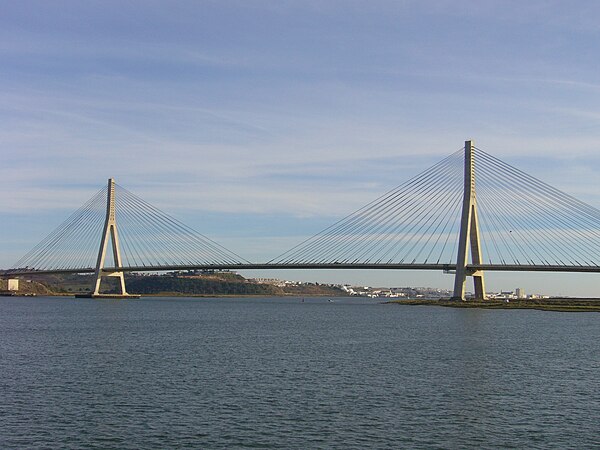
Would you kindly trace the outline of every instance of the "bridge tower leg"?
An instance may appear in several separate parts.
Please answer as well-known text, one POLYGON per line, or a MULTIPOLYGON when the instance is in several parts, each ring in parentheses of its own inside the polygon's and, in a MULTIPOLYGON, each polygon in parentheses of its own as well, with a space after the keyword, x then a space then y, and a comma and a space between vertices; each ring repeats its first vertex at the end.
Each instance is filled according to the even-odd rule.
POLYGON ((453 296, 453 300, 465 300, 465 285, 467 276, 472 276, 474 283, 474 291, 476 299, 486 299, 485 288, 483 271, 472 271, 468 269, 469 246, 471 251, 472 264, 477 265, 482 264, 482 251, 480 243, 480 238, 476 197, 473 143, 471 140, 465 142, 464 173, 464 191, 462 212, 456 268, 453 296))
POLYGON ((98 255, 95 273, 95 284, 92 296, 101 296, 100 291, 102 276, 117 277, 119 282, 121 296, 127 296, 124 276, 123 272, 118 270, 114 271, 108 271, 104 269, 107 248, 109 237, 111 238, 114 263, 114 267, 118 269, 122 267, 122 262, 121 258, 115 210, 115 182, 112 177, 108 182, 107 205, 106 216, 103 233, 98 255))

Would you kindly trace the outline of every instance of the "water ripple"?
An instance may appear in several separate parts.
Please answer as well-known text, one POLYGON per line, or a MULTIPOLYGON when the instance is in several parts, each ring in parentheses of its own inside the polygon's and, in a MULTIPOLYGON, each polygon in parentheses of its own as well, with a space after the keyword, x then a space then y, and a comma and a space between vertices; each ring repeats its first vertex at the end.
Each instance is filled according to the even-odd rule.
POLYGON ((4 449, 88 448, 93 449, 192 448, 600 448, 600 328, 595 314, 560 314, 537 311, 479 311, 375 304, 358 300, 341 301, 282 299, 163 299, 101 301, 48 298, 26 299, 6 298, 0 302, 0 447, 4 449))

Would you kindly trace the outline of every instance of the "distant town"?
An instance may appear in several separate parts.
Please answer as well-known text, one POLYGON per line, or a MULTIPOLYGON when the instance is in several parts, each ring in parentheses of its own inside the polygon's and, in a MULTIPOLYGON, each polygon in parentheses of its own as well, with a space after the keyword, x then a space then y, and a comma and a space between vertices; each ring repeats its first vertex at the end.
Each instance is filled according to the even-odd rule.
MULTIPOLYGON (((306 295, 327 296, 353 296, 377 299, 404 299, 437 300, 451 297, 453 293, 449 290, 429 287, 390 287, 356 286, 348 284, 334 284, 285 280, 274 278, 245 278, 233 271, 176 271, 159 274, 153 273, 140 273, 128 275, 128 283, 131 287, 131 292, 147 295, 171 294, 176 295, 244 295, 302 296, 306 295)), ((34 282, 29 279, 18 279, 0 280, 0 295, 67 295, 90 291, 92 276, 88 275, 43 275, 32 277, 34 282)), ((509 301, 513 300, 550 298, 546 295, 526 294, 522 288, 517 288, 513 291, 488 292, 487 297, 491 300, 509 301)), ((467 292, 467 298, 473 296, 467 292)))
MULTIPOLYGON (((447 298, 452 296, 452 291, 444 289, 425 287, 384 287, 354 286, 347 284, 324 284, 327 286, 340 289, 348 295, 373 298, 395 298, 418 299, 429 299, 436 300, 442 298, 447 298)), ((517 288, 513 291, 487 292, 488 299, 501 300, 532 299, 550 298, 546 295, 536 294, 526 294, 522 288, 517 288)), ((252 278, 247 280, 259 284, 266 284, 284 288, 284 287, 309 285, 315 283, 309 283, 271 278, 252 278)), ((467 297, 472 296, 472 293, 467 293, 467 297)))

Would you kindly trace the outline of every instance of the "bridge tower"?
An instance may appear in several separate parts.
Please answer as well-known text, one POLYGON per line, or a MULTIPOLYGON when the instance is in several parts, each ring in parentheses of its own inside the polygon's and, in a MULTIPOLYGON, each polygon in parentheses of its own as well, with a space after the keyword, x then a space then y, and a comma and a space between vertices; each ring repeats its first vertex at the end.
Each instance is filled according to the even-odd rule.
POLYGON ((484 275, 482 270, 472 270, 468 269, 469 249, 470 248, 472 264, 477 265, 482 264, 482 251, 480 243, 480 237, 476 195, 476 185, 474 163, 473 140, 465 141, 464 154, 464 190, 462 211, 457 258, 455 280, 452 300, 465 300, 465 292, 466 276, 473 276, 475 299, 486 299, 485 290, 484 275))
POLYGON ((123 272, 118 270, 112 271, 108 271, 104 269, 109 237, 112 243, 112 250, 114 261, 114 266, 117 270, 122 267, 122 263, 119 242, 115 210, 115 182, 113 178, 109 178, 108 182, 106 215, 102 237, 97 259, 95 274, 95 281, 94 290, 91 296, 94 297, 103 296, 100 292, 100 287, 103 276, 114 277, 118 278, 120 290, 120 296, 128 296, 126 290, 124 276, 123 272))

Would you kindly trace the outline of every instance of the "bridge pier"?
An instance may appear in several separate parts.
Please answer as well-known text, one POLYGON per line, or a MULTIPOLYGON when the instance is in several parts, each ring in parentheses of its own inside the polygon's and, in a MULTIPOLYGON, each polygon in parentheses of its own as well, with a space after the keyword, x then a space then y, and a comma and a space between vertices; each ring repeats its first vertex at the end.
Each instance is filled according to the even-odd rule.
POLYGON ((473 266, 482 264, 482 251, 480 243, 480 237, 475 184, 473 141, 469 140, 465 141, 464 172, 464 187, 462 211, 457 258, 455 280, 452 300, 465 300, 465 291, 466 277, 469 276, 473 277, 475 299, 486 300, 484 275, 482 270, 473 271, 468 269, 469 247, 473 266))
POLYGON ((123 271, 119 270, 122 266, 121 256, 115 210, 115 182, 112 177, 108 181, 107 205, 105 222, 94 275, 95 280, 93 293, 81 295, 78 297, 85 297, 100 298, 104 297, 113 298, 119 298, 132 297, 126 290, 124 275, 123 271), (116 294, 102 294, 100 291, 102 277, 117 277, 120 293, 116 294), (104 270, 107 249, 109 239, 111 240, 114 263, 115 270, 104 270))

